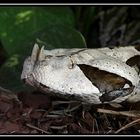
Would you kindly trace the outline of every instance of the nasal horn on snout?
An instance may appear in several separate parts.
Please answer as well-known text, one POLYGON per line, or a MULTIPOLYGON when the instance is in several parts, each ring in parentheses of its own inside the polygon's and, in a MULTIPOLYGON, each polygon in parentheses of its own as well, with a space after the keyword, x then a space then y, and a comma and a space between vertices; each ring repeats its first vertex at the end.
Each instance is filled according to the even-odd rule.
POLYGON ((37 43, 35 43, 32 51, 31 58, 33 61, 38 61, 36 60, 41 61, 45 59, 44 49, 44 46, 40 47, 42 48, 40 49, 37 43))
POLYGON ((35 43, 32 51, 31 58, 33 61, 36 61, 38 57, 39 49, 40 51, 39 47, 37 43, 35 43))
POLYGON ((38 55, 38 61, 41 61, 45 59, 44 46, 42 46, 38 55))

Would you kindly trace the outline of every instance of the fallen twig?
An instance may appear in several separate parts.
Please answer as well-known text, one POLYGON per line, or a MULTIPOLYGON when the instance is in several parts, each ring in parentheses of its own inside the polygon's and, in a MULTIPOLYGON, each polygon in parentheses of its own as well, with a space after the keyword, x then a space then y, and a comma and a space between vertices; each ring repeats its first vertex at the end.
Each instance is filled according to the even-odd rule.
POLYGON ((14 100, 19 101, 16 93, 14 93, 11 91, 0 86, 0 97, 8 99, 12 100, 10 99, 16 99, 14 100))
POLYGON ((138 120, 135 120, 127 124, 116 131, 115 134, 117 134, 121 131, 131 127, 134 125, 137 125, 135 124, 140 123, 140 119, 136 119, 138 120))
POLYGON ((140 112, 135 110, 129 111, 116 111, 105 109, 98 108, 97 111, 97 112, 102 113, 110 114, 117 115, 123 115, 129 117, 140 117, 140 112))
POLYGON ((37 127, 27 123, 26 126, 28 126, 28 127, 39 131, 47 134, 51 134, 51 133, 37 127))
POLYGON ((63 129, 67 127, 67 125, 62 125, 64 126, 50 126, 50 128, 55 129, 63 129))

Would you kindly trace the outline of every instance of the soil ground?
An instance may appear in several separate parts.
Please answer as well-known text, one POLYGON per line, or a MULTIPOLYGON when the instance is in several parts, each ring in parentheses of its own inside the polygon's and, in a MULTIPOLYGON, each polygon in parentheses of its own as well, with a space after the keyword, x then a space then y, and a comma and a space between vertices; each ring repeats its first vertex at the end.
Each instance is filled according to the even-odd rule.
POLYGON ((0 96, 0 134, 25 134, 53 135, 57 135, 61 134, 66 135, 75 135, 79 134, 94 135, 94 134, 101 135, 108 135, 112 134, 121 135, 130 134, 135 135, 139 135, 140 127, 139 123, 140 123, 139 103, 131 105, 123 105, 119 108, 114 108, 113 106, 107 105, 92 106, 89 108, 84 106, 80 103, 75 101, 69 101, 63 98, 51 97, 47 95, 43 94, 38 91, 35 91, 31 93, 26 93, 22 92, 17 94, 16 98, 12 98, 6 93, 1 93, 0 96))

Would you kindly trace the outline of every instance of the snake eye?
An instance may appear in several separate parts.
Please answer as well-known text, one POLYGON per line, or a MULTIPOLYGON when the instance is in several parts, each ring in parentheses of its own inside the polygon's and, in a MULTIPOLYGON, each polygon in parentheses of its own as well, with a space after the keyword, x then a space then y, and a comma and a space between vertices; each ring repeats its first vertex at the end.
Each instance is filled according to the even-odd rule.
POLYGON ((68 64, 68 68, 71 69, 75 68, 76 64, 76 62, 74 62, 74 60, 70 57, 69 56, 70 60, 70 63, 68 64))

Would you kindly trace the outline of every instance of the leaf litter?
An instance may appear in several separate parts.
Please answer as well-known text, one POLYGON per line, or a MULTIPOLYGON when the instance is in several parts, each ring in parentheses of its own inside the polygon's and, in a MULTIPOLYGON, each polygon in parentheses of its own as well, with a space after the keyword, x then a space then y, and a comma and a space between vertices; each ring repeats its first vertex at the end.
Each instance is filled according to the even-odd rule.
POLYGON ((99 135, 104 134, 104 135, 113 134, 120 134, 139 134, 140 130, 140 113, 139 102, 134 104, 126 104, 124 103, 121 107, 117 108, 106 104, 102 105, 92 105, 88 109, 81 103, 77 101, 74 101, 58 97, 49 96, 48 94, 44 94, 38 91, 29 92, 20 92, 16 94, 13 93, 8 90, 1 88, 0 91, 0 134, 30 134, 57 135, 62 134, 66 135, 73 134, 84 134, 89 135, 95 134, 99 135))

